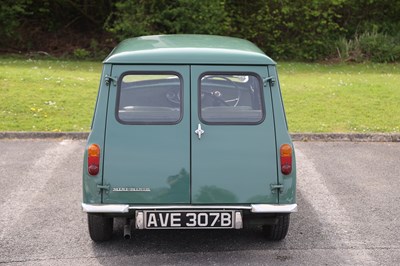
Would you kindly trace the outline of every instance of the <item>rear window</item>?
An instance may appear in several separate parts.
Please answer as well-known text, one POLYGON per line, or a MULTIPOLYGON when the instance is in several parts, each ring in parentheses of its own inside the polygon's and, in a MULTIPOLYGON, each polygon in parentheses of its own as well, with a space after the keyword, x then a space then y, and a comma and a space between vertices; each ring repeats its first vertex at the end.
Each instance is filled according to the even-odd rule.
POLYGON ((123 75, 119 82, 117 100, 117 118, 121 123, 130 124, 174 124, 180 122, 182 115, 182 82, 181 77, 177 74, 151 73, 147 74, 135 73, 128 73, 123 75))
POLYGON ((207 124, 258 124, 262 122, 265 116, 261 82, 260 78, 254 74, 219 74, 207 73, 200 77, 199 95, 200 119, 207 124))

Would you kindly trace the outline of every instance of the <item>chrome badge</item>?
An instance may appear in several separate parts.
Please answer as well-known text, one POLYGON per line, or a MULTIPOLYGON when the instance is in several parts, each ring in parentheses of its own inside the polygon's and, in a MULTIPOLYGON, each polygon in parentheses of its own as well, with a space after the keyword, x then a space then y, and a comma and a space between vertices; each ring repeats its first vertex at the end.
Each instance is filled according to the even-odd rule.
POLYGON ((133 187, 129 187, 127 188, 113 188, 112 191, 115 192, 149 192, 152 190, 149 188, 139 188, 133 187))

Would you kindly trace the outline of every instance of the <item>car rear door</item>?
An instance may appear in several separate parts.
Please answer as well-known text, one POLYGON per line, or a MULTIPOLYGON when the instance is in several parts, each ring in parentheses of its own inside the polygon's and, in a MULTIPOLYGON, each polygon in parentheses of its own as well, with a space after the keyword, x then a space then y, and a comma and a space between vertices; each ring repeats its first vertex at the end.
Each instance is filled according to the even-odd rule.
POLYGON ((157 66, 113 65, 111 75, 118 83, 110 86, 105 143, 103 177, 103 186, 108 188, 103 194, 103 203, 162 204, 181 203, 190 204, 190 83, 189 66, 181 65, 157 66))
POLYGON ((106 189, 103 193, 103 203, 162 204, 180 203, 185 204, 278 203, 278 195, 271 192, 271 185, 277 183, 277 171, 275 138, 270 88, 268 84, 264 86, 262 81, 267 75, 266 67, 245 66, 235 67, 169 65, 153 66, 114 65, 111 75, 116 81, 115 86, 110 86, 104 155, 103 184, 106 189))
POLYGON ((274 121, 271 98, 270 87, 268 83, 264 86, 263 79, 268 78, 266 66, 199 66, 191 66, 191 104, 192 108, 191 119, 191 191, 191 202, 195 204, 205 204, 278 203, 278 195, 271 192, 271 185, 277 183, 277 166, 274 121))

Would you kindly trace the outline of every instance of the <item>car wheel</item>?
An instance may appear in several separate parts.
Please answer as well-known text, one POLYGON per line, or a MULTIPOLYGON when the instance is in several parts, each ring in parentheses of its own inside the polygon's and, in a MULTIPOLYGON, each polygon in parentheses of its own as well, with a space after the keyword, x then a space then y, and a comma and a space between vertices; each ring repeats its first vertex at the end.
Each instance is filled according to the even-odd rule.
POLYGON ((274 241, 278 241, 284 239, 286 236, 288 231, 290 220, 290 216, 289 214, 285 214, 283 215, 279 215, 276 217, 278 220, 276 224, 272 225, 264 225, 263 228, 263 232, 265 236, 268 240, 274 241))
POLYGON ((113 218, 111 217, 105 217, 101 215, 95 214, 88 214, 88 219, 89 233, 92 240, 96 242, 100 242, 109 240, 112 238, 113 228, 113 218))

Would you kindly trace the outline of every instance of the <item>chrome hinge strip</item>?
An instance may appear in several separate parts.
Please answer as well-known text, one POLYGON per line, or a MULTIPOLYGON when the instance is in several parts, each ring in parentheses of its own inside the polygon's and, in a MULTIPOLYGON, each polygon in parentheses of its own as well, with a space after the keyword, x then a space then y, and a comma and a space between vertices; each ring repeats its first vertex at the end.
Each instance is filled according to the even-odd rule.
POLYGON ((98 183, 97 187, 99 190, 99 192, 100 194, 103 190, 107 195, 110 189, 110 185, 99 185, 98 183))
POLYGON ((270 187, 272 191, 273 195, 275 192, 276 191, 278 191, 279 194, 283 193, 283 185, 281 184, 271 184, 270 187))
POLYGON ((271 76, 269 77, 267 77, 263 79, 263 83, 266 88, 267 84, 268 83, 269 83, 271 87, 275 85, 276 81, 275 77, 271 76))

